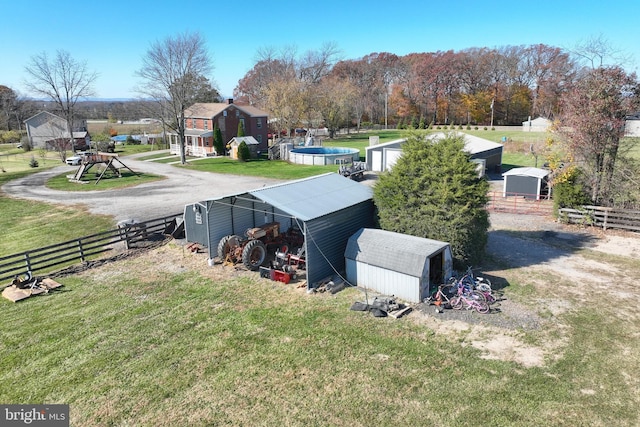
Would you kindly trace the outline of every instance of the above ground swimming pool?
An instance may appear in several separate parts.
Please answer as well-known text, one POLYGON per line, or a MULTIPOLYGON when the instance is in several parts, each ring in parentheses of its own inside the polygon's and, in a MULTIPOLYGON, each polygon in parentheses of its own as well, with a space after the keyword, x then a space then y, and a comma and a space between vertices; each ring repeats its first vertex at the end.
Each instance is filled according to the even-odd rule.
POLYGON ((314 146, 310 147, 302 147, 294 148, 289 151, 289 159, 292 163, 308 165, 332 165, 342 163, 346 160, 356 162, 360 160, 360 151, 354 148, 332 147, 321 147, 314 146))

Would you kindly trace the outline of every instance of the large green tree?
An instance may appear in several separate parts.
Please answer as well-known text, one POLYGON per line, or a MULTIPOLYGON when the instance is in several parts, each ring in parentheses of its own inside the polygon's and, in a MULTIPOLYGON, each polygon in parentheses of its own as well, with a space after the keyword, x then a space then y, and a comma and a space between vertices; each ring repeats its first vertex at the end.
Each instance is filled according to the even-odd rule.
POLYGON ((448 134, 441 138, 427 139, 421 134, 411 134, 403 147, 403 153, 391 171, 382 174, 374 189, 374 201, 378 211, 379 223, 382 229, 443 241, 450 243, 457 267, 481 263, 485 250, 489 225, 488 214, 485 208, 487 202, 488 182, 478 177, 475 163, 471 162, 467 153, 463 151, 464 141, 462 135, 448 134))

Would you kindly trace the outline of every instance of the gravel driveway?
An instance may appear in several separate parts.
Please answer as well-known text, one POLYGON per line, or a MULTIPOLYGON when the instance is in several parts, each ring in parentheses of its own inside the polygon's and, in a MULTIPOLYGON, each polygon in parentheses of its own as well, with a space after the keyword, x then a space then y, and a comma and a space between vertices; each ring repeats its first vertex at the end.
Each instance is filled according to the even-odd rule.
POLYGON ((264 178, 200 172, 161 163, 136 160, 134 155, 122 158, 123 163, 134 171, 165 176, 166 179, 147 183, 134 187, 114 190, 71 192, 53 190, 46 187, 45 182, 50 178, 65 172, 72 174, 77 167, 61 166, 11 181, 2 186, 2 190, 10 196, 48 202, 72 205, 80 204, 85 205, 92 214, 101 214, 113 216, 116 221, 131 219, 143 221, 170 215, 182 212, 186 204, 226 195, 247 191, 279 183, 284 181, 264 178))

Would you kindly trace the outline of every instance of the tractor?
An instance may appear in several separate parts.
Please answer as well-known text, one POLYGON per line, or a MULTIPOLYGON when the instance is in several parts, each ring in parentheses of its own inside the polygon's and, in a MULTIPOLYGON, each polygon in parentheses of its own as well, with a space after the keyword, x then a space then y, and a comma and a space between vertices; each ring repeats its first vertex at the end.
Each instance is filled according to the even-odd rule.
POLYGON ((280 222, 272 222, 259 227, 246 229, 244 237, 236 235, 227 235, 220 240, 217 250, 218 256, 223 262, 231 263, 235 264, 239 262, 243 263, 247 269, 255 271, 266 262, 268 247, 272 247, 276 246, 279 250, 288 249, 289 245, 294 245, 301 246, 303 243, 303 236, 299 231, 291 229, 286 233, 280 233, 280 222))

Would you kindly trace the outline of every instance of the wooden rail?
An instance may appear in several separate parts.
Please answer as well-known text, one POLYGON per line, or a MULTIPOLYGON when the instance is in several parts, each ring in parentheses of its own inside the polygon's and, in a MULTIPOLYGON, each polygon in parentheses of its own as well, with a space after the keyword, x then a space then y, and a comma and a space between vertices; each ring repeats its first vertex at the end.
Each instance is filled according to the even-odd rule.
POLYGON ((97 258, 102 254, 116 249, 117 245, 123 245, 125 250, 132 249, 145 242, 162 235, 171 234, 175 231, 178 217, 182 217, 182 213, 142 222, 120 224, 118 228, 19 253, 0 257, 0 282, 28 273, 39 275, 52 272, 61 267, 97 258))
POLYGON ((520 194, 509 193, 505 198, 503 191, 490 191, 488 195, 489 200, 485 208, 490 211, 512 213, 534 215, 553 215, 553 200, 545 199, 536 200, 536 195, 520 194))
POLYGON ((561 208, 559 211, 560 219, 570 223, 597 226, 601 227, 605 230, 609 228, 613 228, 634 231, 640 231, 640 211, 610 208, 595 206, 584 206, 580 209, 561 208))

